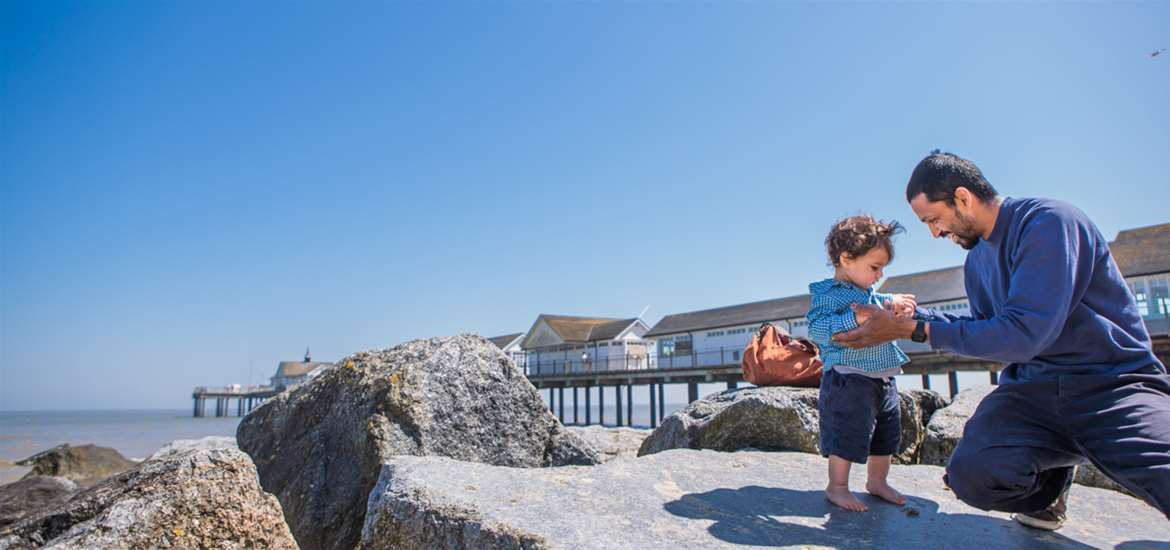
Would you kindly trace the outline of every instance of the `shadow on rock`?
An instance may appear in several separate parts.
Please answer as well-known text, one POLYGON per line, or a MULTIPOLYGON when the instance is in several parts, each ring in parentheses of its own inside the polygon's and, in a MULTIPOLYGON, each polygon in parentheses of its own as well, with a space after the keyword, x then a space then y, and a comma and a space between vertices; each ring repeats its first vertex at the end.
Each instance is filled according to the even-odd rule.
MULTIPOLYGON (((983 550, 987 548, 1088 549, 1093 547, 1054 533, 1032 531, 1008 519, 975 514, 942 512, 935 501, 910 495, 907 506, 898 507, 866 494, 860 497, 871 510, 863 513, 845 511, 827 503, 821 490, 795 490, 773 487, 748 486, 737 489, 719 489, 702 493, 691 493, 663 505, 666 511, 682 517, 715 521, 708 529, 712 536, 733 544, 765 546, 820 546, 842 548, 865 547, 900 547, 913 548, 946 547, 951 550, 967 548, 983 550)), ((1135 544, 1125 550, 1145 548, 1135 544)))

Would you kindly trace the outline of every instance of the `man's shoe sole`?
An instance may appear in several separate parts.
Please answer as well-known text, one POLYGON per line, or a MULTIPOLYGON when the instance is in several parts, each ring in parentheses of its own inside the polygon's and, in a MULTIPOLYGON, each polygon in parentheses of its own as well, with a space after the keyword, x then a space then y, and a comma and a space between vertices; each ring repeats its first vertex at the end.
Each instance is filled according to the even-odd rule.
POLYGON ((1050 531, 1054 531, 1058 529, 1063 525, 1064 521, 1045 520, 1024 514, 1013 514, 1013 519, 1024 526, 1036 529, 1050 531))

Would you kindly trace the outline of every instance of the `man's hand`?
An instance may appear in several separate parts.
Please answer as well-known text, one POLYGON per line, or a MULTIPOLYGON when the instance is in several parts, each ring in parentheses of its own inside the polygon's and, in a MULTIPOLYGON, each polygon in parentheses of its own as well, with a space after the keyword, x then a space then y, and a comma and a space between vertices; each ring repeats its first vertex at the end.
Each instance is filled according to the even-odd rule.
POLYGON ((916 323, 913 319, 900 317, 896 317, 894 312, 889 310, 870 305, 863 305, 853 304, 852 308, 859 327, 850 331, 833 335, 832 340, 843 346, 855 349, 869 347, 888 342, 901 338, 908 338, 912 332, 916 323))

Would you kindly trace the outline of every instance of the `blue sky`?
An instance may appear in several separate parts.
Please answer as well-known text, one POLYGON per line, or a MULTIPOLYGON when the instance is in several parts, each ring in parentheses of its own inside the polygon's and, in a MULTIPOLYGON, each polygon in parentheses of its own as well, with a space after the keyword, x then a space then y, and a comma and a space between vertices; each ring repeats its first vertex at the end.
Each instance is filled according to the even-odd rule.
POLYGON ((1170 45, 1170 5, 1164 3, 1038 4, 682 3, 388 3, 5 2, 0 7, 0 410, 187 407, 192 386, 241 382, 265 380, 279 360, 299 358, 307 344, 324 361, 414 338, 470 331, 493 335, 526 330, 540 313, 633 317, 647 304, 650 324, 666 314, 803 293, 808 282, 828 275, 821 244, 828 226, 839 217, 863 211, 907 223, 890 275, 959 264, 963 252, 916 223, 901 194, 912 166, 933 147, 972 158, 1004 195, 1064 198, 1086 210, 1110 239, 1119 229, 1169 222, 1170 54, 1150 60, 1147 53, 1170 45))

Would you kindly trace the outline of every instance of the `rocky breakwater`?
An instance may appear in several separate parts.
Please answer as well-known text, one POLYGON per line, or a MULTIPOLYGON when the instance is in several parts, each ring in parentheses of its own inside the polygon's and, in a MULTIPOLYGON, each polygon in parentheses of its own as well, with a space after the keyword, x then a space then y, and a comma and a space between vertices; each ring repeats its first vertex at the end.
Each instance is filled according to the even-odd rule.
POLYGON ((0 550, 35 548, 210 548, 233 549, 255 548, 296 549, 297 545, 284 521, 280 505, 274 497, 262 492, 251 460, 243 452, 228 448, 211 448, 172 453, 162 458, 149 460, 74 495, 61 505, 40 512, 0 530, 0 550))
MULTIPOLYGON (((732 451, 745 448, 765 450, 783 450, 819 453, 819 416, 817 408, 818 390, 814 388, 770 387, 753 387, 729 390, 708 396, 667 417, 643 442, 638 452, 639 456, 680 448, 732 451)), ((900 392, 902 429, 902 440, 895 462, 907 464, 917 463, 928 419, 947 402, 933 391, 911 390, 900 392)))
MULTIPOLYGON (((622 457, 598 466, 537 469, 519 469, 461 462, 441 457, 394 457, 389 459, 372 494, 361 540, 362 550, 400 550, 458 548, 513 549, 743 548, 750 547, 816 548, 946 548, 952 550, 984 550, 990 548, 1067 549, 1110 548, 1165 548, 1170 538, 1170 526, 1159 512, 1137 499, 1110 491, 1077 486, 1073 490, 1069 521, 1057 533, 1042 532, 1023 527, 1003 513, 977 511, 959 501, 941 484, 942 467, 923 465, 895 465, 890 473, 891 483, 909 497, 908 505, 899 507, 865 494, 859 497, 871 508, 867 513, 848 512, 830 505, 822 493, 827 480, 823 458, 810 454, 787 452, 724 452, 678 449, 636 458, 622 457)), ((852 486, 864 486, 864 468, 854 468, 852 486)))
POLYGON ((382 472, 382 463, 397 455, 437 455, 465 462, 527 468, 575 464, 587 465, 601 462, 596 450, 569 432, 551 415, 534 388, 512 361, 491 343, 473 334, 413 341, 390 349, 357 353, 338 362, 338 367, 265 403, 242 420, 236 436, 241 449, 253 457, 263 488, 279 497, 287 522, 302 549, 350 550, 358 543, 370 493, 382 472))

